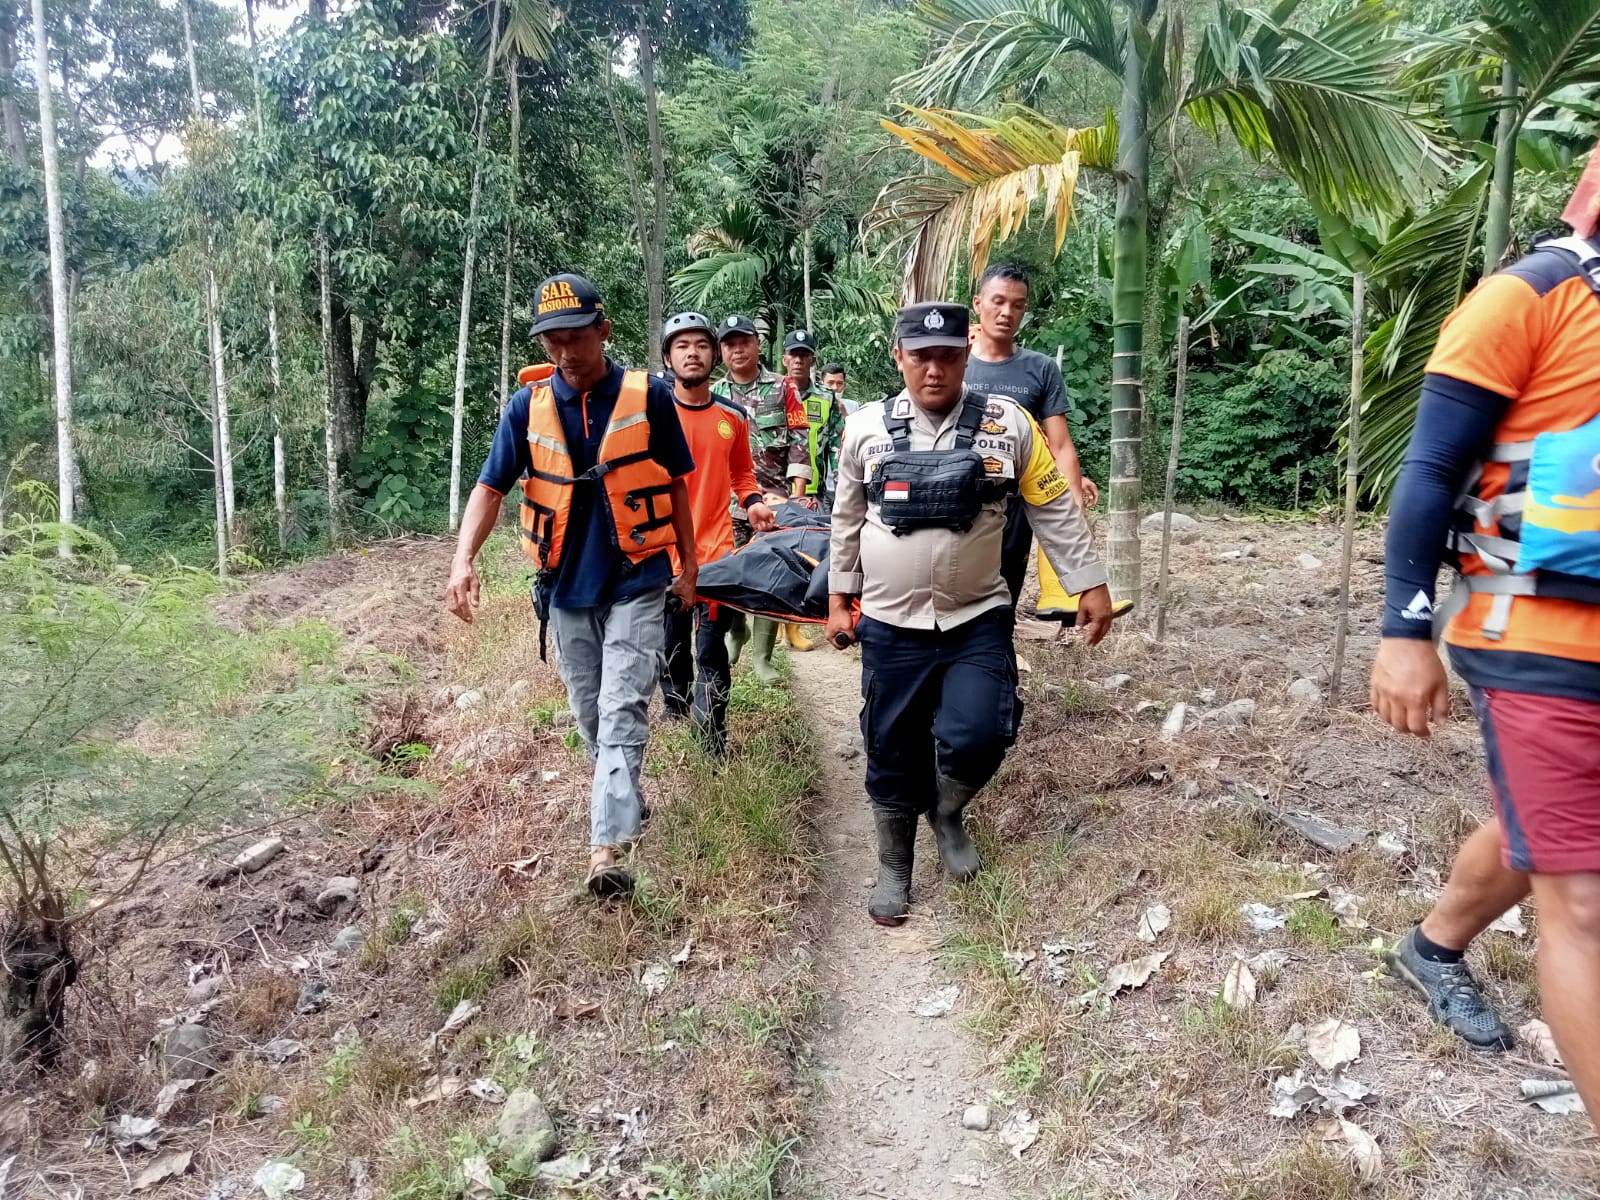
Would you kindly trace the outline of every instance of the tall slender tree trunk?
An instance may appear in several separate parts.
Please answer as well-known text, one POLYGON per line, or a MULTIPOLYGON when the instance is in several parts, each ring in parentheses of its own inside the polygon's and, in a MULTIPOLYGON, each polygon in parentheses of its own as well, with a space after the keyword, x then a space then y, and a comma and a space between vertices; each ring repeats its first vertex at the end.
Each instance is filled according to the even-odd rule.
MULTIPOLYGON (((651 291, 649 280, 654 277, 650 269, 650 217, 632 146, 615 92, 614 79, 614 64, 608 54, 602 66, 601 77, 602 87, 618 141, 619 157, 622 163, 637 228, 641 255, 647 278, 647 303, 655 306, 649 310, 653 330, 659 330, 661 300, 651 291)), ((654 370, 660 368, 659 338, 653 335, 646 339, 650 344, 650 362, 654 370)))
POLYGON ((490 93, 498 47, 498 30, 501 9, 500 0, 495 0, 491 13, 490 41, 484 72, 484 86, 476 117, 475 154, 468 213, 457 343, 449 496, 448 530, 455 533, 459 523, 461 497, 460 486, 467 360, 470 332, 471 303, 477 244, 476 222, 482 192, 482 162, 485 151, 490 93))
POLYGON ((1516 164, 1518 78, 1515 68, 1509 61, 1502 66, 1501 103, 1497 117, 1495 136, 1495 157, 1490 196, 1485 219, 1483 276, 1487 278, 1496 271, 1509 243, 1511 216, 1514 197, 1514 177, 1516 164))
POLYGON ((806 326, 815 335, 812 301, 812 226, 808 224, 803 232, 802 245, 803 298, 806 326))
MULTIPOLYGON (((270 228, 267 235, 269 373, 270 377, 274 499, 279 550, 287 550, 289 532, 286 468, 286 449, 284 432, 281 363, 276 302, 275 245, 270 228)), ((245 0, 245 15, 250 46, 255 114, 258 138, 264 138, 264 120, 261 87, 258 37, 254 18, 255 0, 245 0)))
POLYGON ((222 448, 216 391, 213 380, 208 389, 210 402, 209 416, 212 438, 213 491, 214 507, 214 529, 218 577, 226 579, 229 541, 227 518, 222 472, 218 469, 222 448))
POLYGON ((1146 195, 1149 172, 1148 100, 1145 89, 1144 65, 1136 49, 1141 28, 1149 16, 1150 0, 1128 3, 1128 22, 1119 123, 1112 307, 1114 342, 1113 354, 1108 552, 1111 588, 1118 597, 1139 599, 1141 566, 1139 528, 1141 473, 1143 329, 1148 241, 1146 195))
MULTIPOLYGON (((45 181, 54 358, 53 370, 56 413, 58 472, 58 520, 64 525, 73 523, 75 507, 73 406, 66 257, 61 187, 59 178, 57 134, 50 88, 48 31, 43 0, 31 0, 34 28, 35 72, 39 101, 42 164, 45 181)), ((71 557, 71 543, 64 536, 57 545, 62 558, 71 557)))
POLYGON ((324 362, 325 474, 330 542, 335 548, 340 544, 342 533, 340 516, 338 407, 336 403, 334 341, 332 302, 333 297, 331 252, 325 228, 319 226, 317 236, 318 272, 321 311, 320 318, 322 351, 324 362))
POLYGON ((18 25, 15 11, 9 2, 0 6, 0 128, 3 132, 7 153, 13 165, 24 169, 28 164, 27 146, 20 108, 15 95, 15 70, 18 59, 17 45, 18 25))
POLYGON ((507 72, 510 113, 510 190, 507 200, 503 272, 502 316, 499 386, 497 390, 497 420, 503 412, 511 391, 511 332, 514 307, 515 211, 520 165, 520 100, 517 63, 514 55, 508 62, 507 72))
POLYGON ((646 114, 654 200, 654 215, 645 257, 647 295, 649 364, 652 371, 659 371, 662 365, 660 338, 664 317, 664 293, 665 247, 668 213, 668 181, 664 161, 664 140, 659 118, 653 39, 648 6, 641 6, 638 27, 638 61, 646 114))
MULTIPOLYGON (((221 302, 215 267, 216 256, 214 235, 208 231, 206 239, 206 312, 211 381, 214 397, 213 414, 216 422, 219 453, 213 469, 221 474, 228 538, 234 537, 236 527, 234 476, 225 363, 225 347, 220 318, 221 302)), ((188 0, 182 0, 181 6, 194 121, 204 120, 201 94, 188 0)))

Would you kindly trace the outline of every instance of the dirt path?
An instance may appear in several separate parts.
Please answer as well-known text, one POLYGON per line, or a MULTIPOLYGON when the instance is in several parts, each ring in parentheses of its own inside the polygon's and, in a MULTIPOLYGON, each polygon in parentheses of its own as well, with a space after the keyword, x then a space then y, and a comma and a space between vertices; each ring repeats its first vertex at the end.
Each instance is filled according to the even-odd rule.
POLYGON ((876 868, 874 830, 863 790, 864 763, 858 730, 860 665, 858 655, 824 650, 794 657, 793 688, 818 735, 821 760, 817 824, 823 831, 825 862, 819 906, 819 980, 828 996, 812 1055, 824 1087, 802 1161, 805 1173, 826 1200, 881 1198, 940 1200, 1005 1194, 1023 1199, 1041 1193, 1020 1189, 996 1133, 1009 1110, 994 1104, 990 1132, 968 1132, 961 1123, 966 1106, 989 1100, 978 1049, 961 1029, 964 999, 944 1018, 915 1017, 911 1009, 930 994, 954 984, 956 976, 937 960, 946 890, 932 837, 924 822, 919 832, 911 921, 897 930, 875 926, 865 915, 866 893, 876 868))

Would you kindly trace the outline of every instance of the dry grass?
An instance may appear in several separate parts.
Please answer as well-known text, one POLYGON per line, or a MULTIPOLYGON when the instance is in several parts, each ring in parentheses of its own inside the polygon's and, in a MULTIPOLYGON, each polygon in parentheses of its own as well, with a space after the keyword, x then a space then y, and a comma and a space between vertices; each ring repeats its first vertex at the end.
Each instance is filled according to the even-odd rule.
MULTIPOLYGON (((144 1047, 159 1021, 181 1011, 190 962, 227 970, 231 983, 206 1019, 229 1057, 218 1077, 182 1096, 166 1119, 176 1146, 196 1148, 195 1171, 162 1187, 163 1196, 197 1198, 230 1174, 245 1179, 269 1156, 295 1156, 318 1195, 351 1195, 350 1161, 360 1159, 377 1195, 444 1200, 460 1195, 462 1157, 481 1152, 499 1164, 495 1107, 464 1093, 429 1101, 434 1078, 537 1089, 556 1119, 564 1148, 612 1160, 611 1188, 654 1171, 689 1193, 757 1200, 786 1163, 805 1103, 796 1052, 814 1004, 811 964, 799 945, 793 917, 815 874, 805 799, 813 775, 812 746, 785 693, 740 684, 734 702, 734 757, 725 770, 708 763, 678 730, 657 737, 647 769, 651 821, 632 861, 642 886, 635 904, 597 906, 580 889, 588 845, 588 766, 558 714, 565 698, 554 669, 540 662, 518 561, 497 558, 474 626, 447 625, 437 606, 448 546, 414 542, 305 566, 228 603, 237 621, 326 619, 359 645, 340 652, 345 669, 375 679, 374 655, 414 653, 414 685, 377 695, 362 742, 370 761, 351 780, 385 778, 283 826, 291 849, 265 871, 212 890, 190 864, 178 864, 148 881, 140 907, 100 925, 75 997, 66 1076, 77 1081, 42 1100, 12 1186, 22 1196, 53 1194, 18 1176, 51 1163, 50 1187, 82 1185, 84 1195, 122 1195, 129 1183, 117 1156, 91 1135, 106 1119, 151 1113, 162 1076, 144 1047), (361 904, 349 918, 324 918, 308 902, 333 874, 357 877, 361 904), (327 958, 328 942, 344 922, 360 926, 367 940, 350 960, 327 958), (294 1005, 308 972, 328 982, 328 1008, 298 1015, 294 1005), (256 1057, 255 1047, 276 1036, 300 1040, 303 1050, 280 1067, 256 1057), (481 1009, 463 1028, 433 1045, 431 1036, 463 999, 481 1009), (489 734, 493 760, 464 765, 463 747, 489 734), (656 964, 669 968, 666 988, 648 996, 639 981, 656 964), (614 1114, 638 1110, 640 1136, 624 1142, 614 1114), (464 688, 482 689, 486 702, 464 712, 453 701, 464 688), (516 680, 528 683, 517 706, 501 699, 516 680)), ((532 1186, 502 1171, 513 1191, 532 1186)))
MULTIPOLYGON (((1573 1143, 1581 1124, 1549 1119, 1516 1102, 1516 1063, 1471 1054, 1379 969, 1368 943, 1398 936, 1428 909, 1461 838, 1487 808, 1472 728, 1463 721, 1424 743, 1390 737, 1357 709, 1291 706, 1286 687, 1299 676, 1325 677, 1331 615, 1324 595, 1305 598, 1306 577, 1288 564, 1304 549, 1336 562, 1323 530, 1254 525, 1247 537, 1262 548, 1247 570, 1217 563, 1218 540, 1179 549, 1182 578, 1207 607, 1178 613, 1165 647, 1128 628, 1099 652, 1030 644, 1029 720, 1004 776, 980 805, 990 868, 965 895, 948 949, 982 998, 974 1031, 987 1040, 1001 1080, 1045 1117, 1037 1165, 1059 1180, 1057 1196, 1132 1195, 1104 1181, 1122 1178, 1140 1194, 1223 1200, 1344 1197, 1591 1196, 1600 1154, 1573 1143), (1331 1015, 1356 1023, 1364 1048, 1349 1072, 1375 1092, 1351 1117, 1377 1138, 1387 1160, 1382 1184, 1366 1191, 1308 1117, 1291 1123, 1266 1116, 1274 1077, 1310 1063, 1291 1035, 1331 1015), (1313 847, 1270 817, 1274 807, 1310 811, 1343 825, 1401 836, 1407 852, 1390 858, 1368 845, 1336 856, 1313 847), (1109 967, 1158 949, 1171 955, 1147 985, 1082 1012, 1070 999, 1104 979, 1109 967), (1288 955, 1282 970, 1261 971, 1255 1006, 1235 1011, 1217 998, 1230 961, 1268 949, 1288 955), (1240 728, 1194 719, 1178 739, 1161 738, 1159 724, 1173 701, 1203 711, 1244 695, 1259 701, 1255 723, 1240 728), (1362 928, 1338 920, 1325 897, 1288 898, 1324 887, 1359 895, 1362 928), (1174 925, 1152 946, 1134 936, 1141 911, 1157 903, 1170 907, 1174 925), (1042 976, 1042 943, 1067 941, 1084 948, 1063 959, 1069 977, 1059 984, 1042 976), (1258 934, 1238 912, 1250 900, 1274 906, 1286 919, 1283 929, 1258 934), (1038 954, 1019 977, 1006 962, 1005 950, 1038 954), (1113 692, 1095 681, 1121 671, 1135 680, 1113 692)), ((1493 934, 1474 952, 1475 966, 1513 1026, 1537 1003, 1531 943, 1493 934)), ((1358 570, 1354 660, 1345 670, 1351 700, 1363 687, 1381 575, 1374 566, 1358 570)))

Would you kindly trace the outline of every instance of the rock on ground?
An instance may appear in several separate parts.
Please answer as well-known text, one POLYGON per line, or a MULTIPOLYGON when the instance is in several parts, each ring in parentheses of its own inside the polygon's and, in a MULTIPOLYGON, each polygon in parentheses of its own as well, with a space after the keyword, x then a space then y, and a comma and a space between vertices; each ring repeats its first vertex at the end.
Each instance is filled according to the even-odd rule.
POLYGON ((511 1167, 525 1173, 535 1164, 549 1160, 555 1155, 558 1143, 555 1126, 542 1099, 535 1092, 517 1089, 508 1096, 500 1115, 498 1130, 503 1150, 511 1167))
POLYGON ((1320 703, 1323 698, 1323 692, 1320 685, 1316 680, 1309 678, 1301 678, 1292 683, 1288 689, 1288 696, 1293 702, 1303 705, 1312 705, 1320 703))
POLYGON ((1241 698, 1211 711, 1207 716, 1207 720, 1223 725, 1238 726, 1248 725, 1252 723, 1256 714, 1257 702, 1250 698, 1241 698))

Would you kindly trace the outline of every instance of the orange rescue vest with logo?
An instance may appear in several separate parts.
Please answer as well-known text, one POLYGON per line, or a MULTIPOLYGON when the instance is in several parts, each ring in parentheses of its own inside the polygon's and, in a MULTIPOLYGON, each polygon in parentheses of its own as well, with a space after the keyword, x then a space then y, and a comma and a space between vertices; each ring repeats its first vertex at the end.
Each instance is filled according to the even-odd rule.
POLYGON ((600 483, 619 550, 636 564, 675 543, 670 498, 671 476, 650 456, 650 433, 647 415, 648 375, 641 371, 626 371, 593 468, 575 475, 550 383, 554 368, 547 364, 522 369, 518 382, 530 386, 528 432, 531 472, 521 483, 524 495, 521 516, 524 551, 545 570, 558 567, 567 533, 575 484, 584 481, 600 483))

